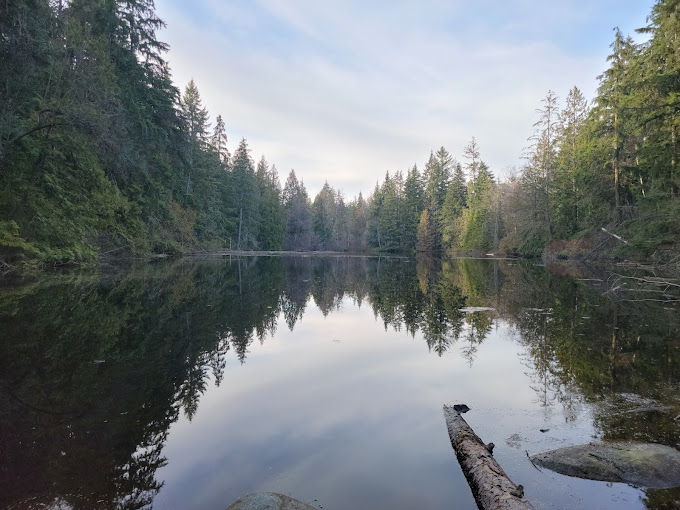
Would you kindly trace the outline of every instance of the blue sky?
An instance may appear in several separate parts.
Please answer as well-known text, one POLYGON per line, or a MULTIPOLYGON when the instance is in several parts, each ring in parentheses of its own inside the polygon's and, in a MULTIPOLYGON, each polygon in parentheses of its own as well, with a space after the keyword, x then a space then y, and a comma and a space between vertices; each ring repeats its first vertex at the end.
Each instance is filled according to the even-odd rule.
POLYGON ((510 166, 519 166, 542 97, 552 88, 562 100, 575 84, 591 99, 597 87, 597 77, 605 68, 614 26, 635 37, 634 29, 645 25, 653 0, 436 1, 280 0, 156 0, 157 13, 168 25, 158 36, 170 45, 169 60, 175 82, 181 89, 193 78, 213 119, 218 113, 224 117, 231 152, 244 136, 256 161, 263 155, 278 168, 282 184, 293 167, 313 197, 326 180, 349 200, 361 190, 367 195, 386 172, 405 171, 417 163, 421 171, 431 151, 444 146, 459 160, 466 143, 474 136, 480 145, 482 157, 499 177, 506 176, 510 166))

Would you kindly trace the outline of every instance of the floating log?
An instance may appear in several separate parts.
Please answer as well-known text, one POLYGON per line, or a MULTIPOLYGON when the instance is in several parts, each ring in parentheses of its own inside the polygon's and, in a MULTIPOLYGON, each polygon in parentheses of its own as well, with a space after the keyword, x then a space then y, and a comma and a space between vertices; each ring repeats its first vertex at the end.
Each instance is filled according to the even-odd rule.
POLYGON ((480 510, 533 510, 533 506, 523 497, 523 487, 512 482, 492 455, 493 447, 489 447, 483 443, 463 418, 460 413, 451 406, 444 405, 444 413, 451 442, 462 470, 472 490, 473 495, 480 510))

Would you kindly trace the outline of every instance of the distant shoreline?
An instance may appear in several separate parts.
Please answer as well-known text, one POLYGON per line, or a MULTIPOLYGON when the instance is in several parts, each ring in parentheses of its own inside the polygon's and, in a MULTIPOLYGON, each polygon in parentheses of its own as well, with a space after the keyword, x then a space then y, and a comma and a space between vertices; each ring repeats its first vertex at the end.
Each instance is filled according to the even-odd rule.
POLYGON ((247 250, 222 250, 214 252, 197 252, 184 255, 190 257, 213 256, 285 256, 308 257, 351 257, 394 258, 409 259, 413 257, 395 254, 355 253, 332 251, 302 251, 270 250, 257 250, 253 251, 247 250))

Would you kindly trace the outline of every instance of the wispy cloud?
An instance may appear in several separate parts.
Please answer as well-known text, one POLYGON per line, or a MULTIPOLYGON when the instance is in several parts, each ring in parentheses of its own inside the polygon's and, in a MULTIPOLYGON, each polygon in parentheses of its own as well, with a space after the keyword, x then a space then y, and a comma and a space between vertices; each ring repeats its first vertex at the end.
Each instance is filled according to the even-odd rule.
POLYGON ((527 0, 466 2, 462 1, 339 1, 283 0, 237 1, 199 0, 190 4, 179 0, 157 0, 157 10, 169 26, 160 36, 171 44, 170 61, 176 81, 182 86, 193 76, 212 115, 222 114, 226 121, 232 147, 245 135, 256 157, 263 153, 278 167, 283 179, 292 167, 304 179, 312 195, 327 181, 351 197, 360 190, 369 191, 386 170, 402 170, 425 161, 430 150, 443 145, 457 156, 472 135, 479 141, 483 157, 498 174, 504 167, 518 163, 541 98, 551 88, 563 97, 576 84, 590 97, 597 86, 595 76, 602 72, 613 25, 629 32, 644 23, 653 0, 594 0, 585 5, 581 1, 535 2, 527 0))

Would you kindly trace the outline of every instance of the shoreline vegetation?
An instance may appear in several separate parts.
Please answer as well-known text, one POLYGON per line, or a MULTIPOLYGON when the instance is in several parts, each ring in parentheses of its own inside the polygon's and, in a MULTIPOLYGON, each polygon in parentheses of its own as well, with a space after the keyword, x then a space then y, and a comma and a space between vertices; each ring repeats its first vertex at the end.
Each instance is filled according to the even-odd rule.
POLYGON ((680 173, 678 169, 680 117, 680 28, 676 0, 657 0, 640 32, 648 36, 640 45, 616 28, 606 71, 600 75, 598 93, 589 101, 575 85, 562 100, 551 90, 538 103, 535 131, 524 150, 525 163, 502 180, 484 161, 482 150, 473 136, 457 160, 444 146, 432 151, 422 167, 406 161, 402 170, 388 171, 370 193, 349 199, 327 182, 315 196, 310 196, 303 180, 291 169, 282 185, 277 168, 263 156, 256 162, 245 138, 234 147, 227 143, 227 121, 219 114, 212 121, 193 79, 182 90, 173 83, 164 43, 155 34, 165 24, 155 13, 153 2, 59 2, 18 0, 0 7, 0 76, 4 77, 0 105, 0 273, 24 265, 31 268, 95 263, 104 260, 190 255, 198 252, 287 253, 358 253, 448 258, 458 253, 497 255, 552 260, 609 261, 634 260, 651 267, 680 268, 680 173))

